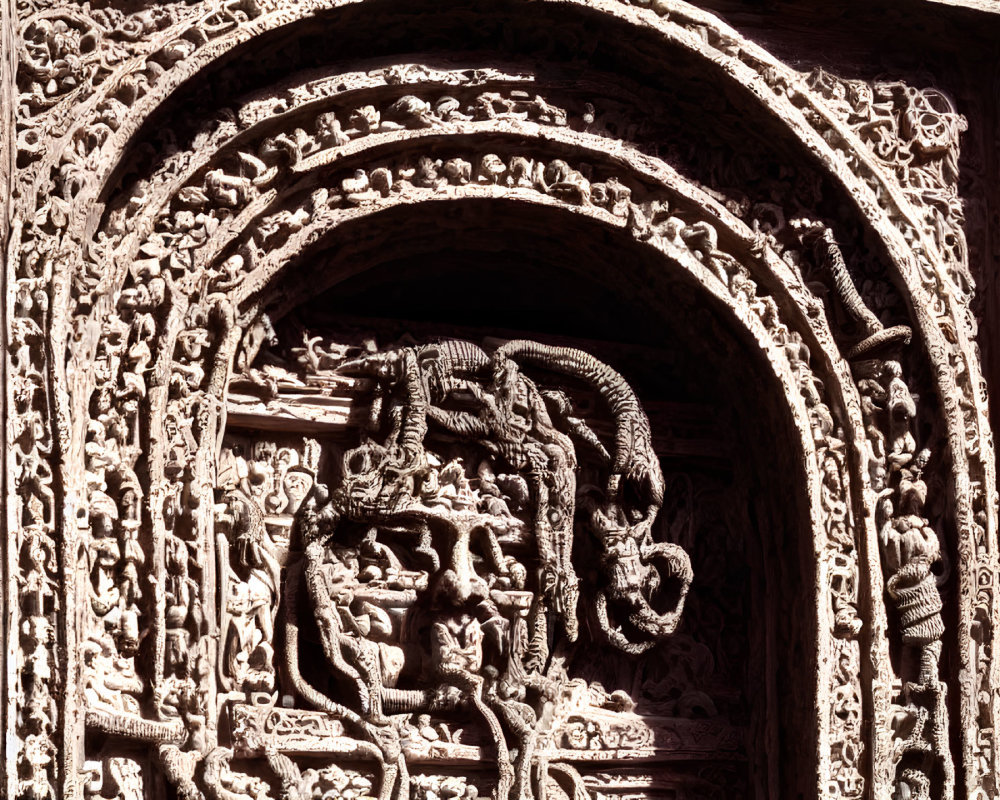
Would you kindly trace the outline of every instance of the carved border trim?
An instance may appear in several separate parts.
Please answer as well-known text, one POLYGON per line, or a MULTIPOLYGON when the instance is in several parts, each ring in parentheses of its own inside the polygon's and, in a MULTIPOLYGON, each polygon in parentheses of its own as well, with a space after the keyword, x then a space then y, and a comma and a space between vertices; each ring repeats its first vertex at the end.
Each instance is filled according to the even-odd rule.
MULTIPOLYGON (((14 0, 3 0, 0 4, 0 116, 0 249, 4 259, 0 288, 4 299, 0 309, 0 329, 3 333, 5 346, 10 342, 6 335, 10 316, 8 287, 14 284, 13 276, 16 236, 12 234, 11 225, 14 202, 12 192, 16 169, 15 120, 17 62, 16 57, 16 9, 14 0)), ((16 756, 10 745, 16 740, 16 663, 18 619, 17 572, 18 528, 11 504, 6 502, 1 528, 5 545, 0 551, 2 558, 0 569, 5 588, 0 601, 0 640, 3 644, 3 652, 0 656, 0 684, 3 688, 0 712, 0 724, 3 730, 3 741, 0 745, 0 761, 11 764, 16 756)), ((7 416, 10 389, 8 381, 9 358, 6 351, 0 366, 0 383, 4 388, 0 401, 0 414, 4 422, 0 430, 0 445, 3 455, 3 468, 0 474, 0 491, 5 499, 9 496, 12 460, 8 447, 9 426, 7 416)), ((2 788, 7 797, 15 797, 16 773, 8 768, 2 788)))

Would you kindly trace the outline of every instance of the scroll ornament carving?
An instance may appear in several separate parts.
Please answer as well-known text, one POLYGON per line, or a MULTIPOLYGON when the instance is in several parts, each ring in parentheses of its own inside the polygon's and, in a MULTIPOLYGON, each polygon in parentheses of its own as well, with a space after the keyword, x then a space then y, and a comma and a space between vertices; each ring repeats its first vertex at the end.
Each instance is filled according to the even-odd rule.
MULTIPOLYGON (((101 85, 113 80, 115 91, 97 105, 97 126, 111 134, 130 108, 153 89, 162 75, 204 45, 260 14, 260 8, 251 0, 233 0, 226 2, 193 4, 187 8, 170 3, 149 4, 136 10, 127 11, 113 7, 76 6, 53 4, 49 8, 23 9, 21 35, 23 44, 18 79, 22 107, 19 112, 23 127, 20 143, 34 157, 41 152, 30 145, 43 139, 51 127, 64 124, 69 102, 85 103, 101 85)), ((92 140, 98 147, 107 139, 107 135, 92 140)))
MULTIPOLYGON (((436 127, 444 131, 457 130, 460 124, 490 121, 532 121, 558 127, 567 125, 567 112, 537 95, 533 98, 524 91, 484 92, 473 89, 434 96, 410 94, 391 102, 323 112, 291 134, 264 137, 253 150, 243 149, 231 156, 229 163, 209 169, 177 193, 174 205, 176 217, 140 246, 140 260, 149 264, 171 253, 171 264, 181 269, 197 263, 191 250, 202 246, 221 224, 246 209, 258 206, 282 175, 308 171, 336 158, 338 153, 347 143, 380 133, 436 127)), ((478 181, 487 184, 501 182, 516 187, 553 186, 556 193, 586 203, 590 198, 590 185, 582 175, 575 175, 564 161, 547 168, 522 157, 510 166, 500 155, 486 153, 475 166, 465 159, 419 159, 397 176, 384 169, 369 169, 357 174, 353 171, 337 182, 345 205, 364 205, 393 190, 399 180, 409 180, 415 187, 432 188, 478 181)), ((301 229, 310 217, 304 212, 287 209, 270 219, 260 228, 258 246, 263 246, 301 229)), ((123 215, 108 227, 108 248, 130 243, 123 215)), ((598 204, 620 205, 628 193, 614 185, 596 188, 598 204)), ((232 136, 232 123, 222 122, 212 138, 232 136)), ((142 196, 155 191, 155 184, 137 190, 142 196)), ((419 75, 427 69, 414 66, 410 71, 419 75)), ((469 77, 448 74, 449 81, 469 77)), ((252 105, 242 113, 254 114, 252 105)), ((170 173, 184 166, 172 165, 170 173)), ((126 208, 117 214, 132 213, 126 208)))
MULTIPOLYGON (((847 448, 843 433, 826 400, 823 381, 815 375, 811 367, 812 355, 800 332, 789 328, 772 297, 761 293, 747 268, 727 254, 715 248, 715 231, 704 222, 693 226, 677 226, 681 239, 694 249, 739 302, 758 317, 789 366, 809 415, 821 484, 823 522, 826 534, 823 550, 828 566, 833 638, 831 644, 834 665, 827 690, 830 701, 829 725, 830 745, 830 797, 863 797, 866 784, 862 769, 863 691, 861 681, 861 647, 858 638, 863 624, 858 615, 858 555, 849 497, 851 481, 847 467, 847 448)), ((867 338, 853 347, 862 354, 868 349, 909 340, 909 330, 901 327, 886 329, 867 310, 844 267, 842 255, 834 268, 841 267, 839 291, 845 300, 866 323, 867 338)), ((785 257, 795 265, 802 255, 789 247, 785 257)), ((821 241, 832 242, 827 234, 821 241)), ((665 233, 672 231, 669 221, 665 233)), ((642 214, 630 214, 632 220, 642 214)), ((826 254, 828 246, 820 248, 826 254)))
MULTIPOLYGON (((46 378, 49 373, 44 332, 50 329, 48 289, 55 241, 52 234, 66 229, 72 203, 95 168, 102 146, 111 139, 131 107, 151 91, 165 71, 206 42, 226 32, 260 10, 243 1, 201 11, 200 26, 164 34, 185 15, 175 4, 147 7, 127 16, 115 9, 58 8, 51 4, 18 4, 22 19, 18 77, 19 99, 17 141, 20 196, 28 196, 33 174, 52 140, 79 116, 79 107, 101 82, 115 90, 95 104, 87 126, 77 131, 69 148, 62 148, 54 179, 39 181, 40 206, 25 218, 15 280, 10 375, 15 469, 24 532, 14 544, 26 569, 19 610, 24 623, 20 644, 23 708, 17 733, 23 743, 17 755, 21 794, 38 798, 50 798, 59 780, 54 735, 58 719, 52 691, 63 665, 56 662, 57 638, 56 546, 51 433, 46 378), (141 70, 121 70, 121 64, 134 57, 148 59, 141 70)), ((140 636, 138 604, 143 602, 142 548, 134 537, 138 514, 115 513, 114 505, 136 511, 143 497, 133 470, 138 444, 138 404, 146 392, 145 375, 151 361, 150 341, 156 330, 148 311, 158 303, 139 300, 147 315, 139 319, 129 354, 134 382, 120 399, 122 410, 113 409, 109 391, 101 392, 102 419, 89 433, 87 491, 95 490, 95 543, 91 545, 86 568, 92 580, 90 604, 97 618, 82 652, 84 691, 100 709, 136 712, 133 700, 143 689, 132 663, 134 646, 140 636), (132 497, 106 499, 103 475, 110 465, 116 475, 114 489, 132 497)), ((117 374, 119 360, 104 353, 97 361, 107 382, 117 374)), ((140 294, 149 297, 149 285, 140 294)))
MULTIPOLYGON (((992 647, 981 621, 995 615, 995 565, 985 556, 993 550, 987 532, 988 508, 995 498, 987 497, 981 487, 994 466, 982 457, 981 436, 992 442, 985 404, 986 392, 978 362, 966 354, 977 352, 970 342, 978 327, 970 306, 974 286, 969 267, 963 213, 958 196, 959 137, 968 125, 946 94, 934 88, 920 89, 895 82, 866 83, 838 79, 820 70, 807 80, 860 137, 885 169, 892 172, 922 218, 902 227, 911 240, 921 236, 929 245, 915 250, 930 309, 945 332, 947 361, 963 396, 953 415, 961 426, 970 479, 968 550, 977 553, 961 558, 960 569, 966 574, 967 591, 976 597, 966 612, 971 651, 967 669, 979 676, 965 688, 981 697, 991 694, 990 683, 992 647), (938 252, 943 268, 935 268, 927 254, 932 246, 938 252)), ((993 787, 995 777, 989 754, 994 750, 981 732, 965 753, 976 760, 982 787, 993 787)), ((919 593, 925 596, 909 608, 908 614, 926 614, 935 603, 927 577, 905 593, 912 598, 919 593)), ((921 561, 935 561, 936 538, 916 510, 910 514, 912 537, 923 530, 928 543, 921 561)), ((976 718, 980 730, 994 728, 992 708, 977 701, 963 709, 963 719, 976 718)), ((925 710, 933 720, 932 731, 920 735, 938 742, 929 751, 947 753, 939 712, 925 710)), ((919 685, 932 673, 936 674, 935 645, 924 644, 927 655, 919 685)), ((899 496, 894 504, 884 501, 877 514, 880 527, 899 510, 899 496)), ((942 708, 943 687, 928 690, 933 697, 925 702, 942 708)), ((907 779, 917 794, 927 789, 911 770, 907 779)), ((905 519, 894 522, 896 534, 902 534, 909 523, 905 519)), ((946 785, 951 781, 951 766, 943 765, 946 785)))
POLYGON ((800 333, 789 330, 775 315, 769 330, 776 343, 783 347, 809 411, 816 451, 824 532, 823 555, 827 562, 829 609, 833 637, 830 643, 833 665, 826 690, 829 698, 830 774, 827 790, 830 796, 859 797, 864 795, 866 783, 862 768, 863 689, 860 678, 861 648, 858 638, 863 626, 858 610, 859 559, 849 498, 851 480, 847 467, 847 448, 843 433, 825 400, 822 382, 810 369, 811 354, 800 333))
POLYGON ((921 89, 898 82, 867 82, 841 79, 817 69, 807 77, 807 84, 821 95, 892 174, 923 215, 923 231, 936 246, 947 264, 950 286, 963 303, 969 303, 974 286, 969 268, 962 207, 958 194, 959 137, 967 128, 967 122, 944 92, 933 88, 921 89))

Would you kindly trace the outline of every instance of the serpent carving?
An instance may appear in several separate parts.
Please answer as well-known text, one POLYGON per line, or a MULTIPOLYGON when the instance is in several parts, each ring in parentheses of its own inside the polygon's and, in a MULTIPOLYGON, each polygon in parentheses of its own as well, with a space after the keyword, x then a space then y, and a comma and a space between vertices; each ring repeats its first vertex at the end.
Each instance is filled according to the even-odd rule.
POLYGON ((388 350, 341 363, 336 371, 370 387, 372 410, 360 444, 342 454, 339 484, 331 491, 318 481, 297 516, 304 548, 304 563, 291 566, 287 583, 286 672, 302 699, 344 721, 383 762, 379 800, 400 800, 409 791, 401 740, 391 717, 402 713, 448 713, 459 708, 478 717, 492 740, 499 761, 494 800, 534 797, 538 787, 532 760, 540 722, 552 700, 553 671, 562 663, 561 649, 581 636, 581 613, 591 616, 590 635, 628 654, 643 653, 677 630, 692 572, 687 555, 678 545, 654 540, 654 523, 664 498, 664 480, 653 445, 649 422, 633 390, 618 372, 584 351, 520 340, 508 342, 490 353, 470 342, 454 340, 388 350), (403 658, 401 670, 423 675, 427 689, 399 688, 386 659, 395 623, 369 589, 377 583, 383 603, 407 603, 411 614, 430 613, 430 638, 421 641, 427 664, 420 668, 403 658), (328 668, 349 690, 349 700, 337 702, 306 680, 300 669, 300 607, 295 598, 301 584, 309 596, 328 668), (614 426, 608 447, 574 408, 566 381, 601 401, 614 426), (573 549, 588 530, 598 554, 599 578, 590 603, 582 603, 573 549), (603 475, 601 486, 578 486, 578 443, 586 462, 603 475), (407 588, 407 563, 421 565, 407 588), (541 386, 523 372, 527 368, 540 375, 541 386), (515 542, 519 556, 507 554, 515 542))

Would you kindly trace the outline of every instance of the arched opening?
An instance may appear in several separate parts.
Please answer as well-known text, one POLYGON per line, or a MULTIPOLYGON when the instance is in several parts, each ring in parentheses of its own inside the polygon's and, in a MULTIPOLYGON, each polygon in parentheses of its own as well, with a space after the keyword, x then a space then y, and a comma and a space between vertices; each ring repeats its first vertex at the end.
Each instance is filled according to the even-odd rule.
MULTIPOLYGON (((565 652, 567 679, 600 685, 609 698, 588 728, 587 711, 557 720, 548 757, 572 762, 591 791, 659 797, 678 791, 748 797, 810 794, 815 783, 815 716, 816 600, 811 591, 816 579, 808 495, 799 437, 771 363, 722 302, 661 254, 625 233, 568 212, 500 199, 404 205, 347 224, 290 263, 255 301, 273 328, 275 344, 265 344, 229 386, 229 420, 220 464, 243 460, 252 472, 283 446, 305 456, 307 438, 319 443, 319 477, 332 488, 342 479, 336 459, 363 439, 358 423, 373 398, 320 390, 324 377, 308 376, 339 344, 353 353, 456 338, 495 348, 503 340, 524 338, 585 350, 619 372, 635 390, 647 414, 667 486, 656 537, 683 546, 695 572, 681 626, 673 636, 643 655, 623 655, 584 624, 577 644, 565 652), (305 411, 335 399, 347 401, 344 411, 305 411), (618 715, 621 728, 601 725, 618 715)), ((308 618, 301 623, 300 659, 306 680, 335 698, 351 698, 351 688, 330 677, 318 627, 308 618)), ((487 793, 495 780, 489 767, 445 750, 442 776, 461 777, 487 793)), ((416 719, 435 742, 461 725, 471 743, 484 735, 465 711, 416 719)), ((592 566, 600 555, 579 531, 572 557, 583 584, 581 615, 598 587, 592 566)), ((301 561, 303 546, 291 518, 270 525, 286 563, 301 561)), ((254 775, 262 766, 251 751, 233 765, 254 775)), ((309 708, 278 671, 275 678, 297 707, 309 708)), ((541 384, 551 385, 554 375, 528 369, 541 384)), ((434 769, 416 756, 410 774, 434 769)), ((581 398, 600 421, 599 399, 581 398)), ((582 386, 568 382, 578 403, 582 386)), ((478 473, 467 464, 474 488, 478 473)))

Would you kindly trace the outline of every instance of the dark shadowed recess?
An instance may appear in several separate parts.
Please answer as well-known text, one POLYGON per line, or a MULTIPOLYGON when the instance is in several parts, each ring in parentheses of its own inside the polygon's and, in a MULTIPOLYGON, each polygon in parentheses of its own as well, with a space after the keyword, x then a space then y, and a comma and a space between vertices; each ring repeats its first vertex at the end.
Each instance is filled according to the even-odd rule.
MULTIPOLYGON (((791 796, 812 794, 816 732, 813 728, 815 610, 811 535, 801 463, 785 397, 755 344, 731 322, 728 311, 676 265, 629 234, 564 210, 500 200, 468 200, 398 207, 343 225, 289 265, 267 291, 275 299, 275 326, 302 325, 308 329, 367 327, 384 331, 387 340, 409 333, 419 339, 529 336, 544 341, 581 346, 612 364, 627 378, 650 409, 686 405, 708 411, 721 455, 711 465, 697 459, 666 459, 665 471, 720 481, 739 508, 729 509, 740 522, 740 565, 724 554, 721 534, 707 525, 695 550, 695 578, 689 615, 696 641, 699 619, 730 591, 727 602, 743 606, 744 663, 734 668, 745 730, 748 778, 753 783, 770 770, 791 796), (731 579, 706 576, 726 557, 731 579), (289 307, 298 285, 308 287, 300 303, 289 307)), ((655 658, 671 658, 669 642, 655 658)))

